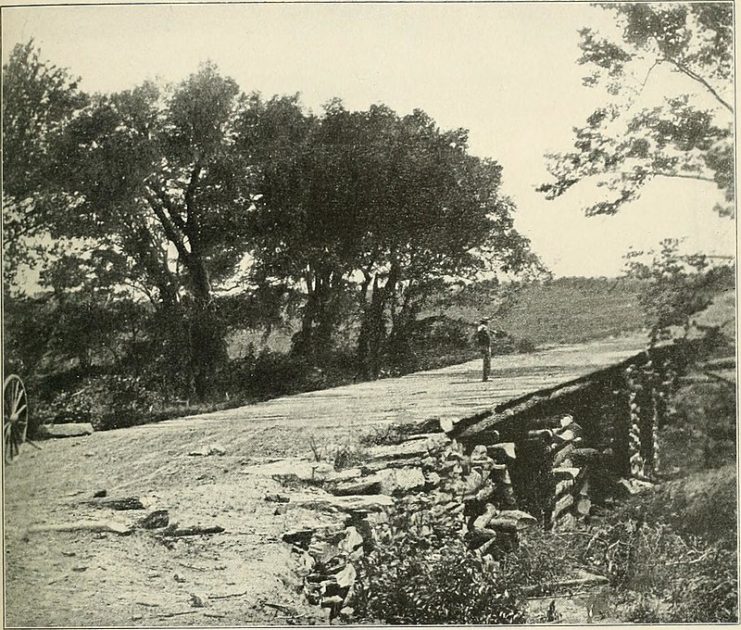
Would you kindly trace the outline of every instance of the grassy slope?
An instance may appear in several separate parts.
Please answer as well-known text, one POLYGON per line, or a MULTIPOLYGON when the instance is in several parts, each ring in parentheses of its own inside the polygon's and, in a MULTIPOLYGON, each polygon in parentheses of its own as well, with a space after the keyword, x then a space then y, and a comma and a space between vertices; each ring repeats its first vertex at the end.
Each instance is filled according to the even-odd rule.
POLYGON ((560 278, 552 281, 528 285, 519 290, 509 300, 499 301, 493 293, 484 291, 479 296, 473 295, 464 300, 454 300, 449 307, 436 310, 452 318, 474 322, 483 317, 489 317, 491 326, 505 331, 516 338, 526 338, 538 345, 557 343, 576 343, 640 330, 643 326, 642 314, 638 300, 639 283, 631 280, 599 278, 560 278))
MULTIPOLYGON (((502 330, 519 339, 528 339, 538 345, 582 342, 640 330, 643 326, 642 314, 638 301, 639 282, 623 279, 593 278, 561 278, 548 282, 528 285, 503 298, 501 290, 484 288, 469 290, 462 294, 438 301, 423 312, 421 316, 444 315, 452 319, 461 319, 472 324, 484 317, 489 317, 492 327, 502 330)), ((238 332, 231 337, 229 351, 231 356, 241 356, 251 341, 259 351, 264 346, 274 351, 285 352, 290 346, 291 331, 275 331, 265 343, 258 332, 238 332)))

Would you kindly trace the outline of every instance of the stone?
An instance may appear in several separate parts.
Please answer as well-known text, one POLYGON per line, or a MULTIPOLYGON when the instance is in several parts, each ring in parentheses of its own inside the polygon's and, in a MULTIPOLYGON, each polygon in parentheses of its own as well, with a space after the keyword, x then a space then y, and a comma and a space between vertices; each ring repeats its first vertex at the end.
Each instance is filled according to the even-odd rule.
POLYGON ((355 527, 351 526, 346 529, 346 534, 344 538, 339 544, 339 548, 345 552, 350 553, 363 545, 364 540, 362 536, 355 527))
POLYGON ((348 481, 356 478, 361 476, 362 472, 361 468, 350 468, 339 471, 335 471, 328 474, 326 478, 326 482, 330 483, 348 481))
MULTIPOLYGON (((500 457, 511 460, 517 459, 516 458, 515 444, 512 442, 502 443, 494 444, 489 446, 489 450, 492 454, 496 454, 500 457)), ((498 463, 502 463, 501 461, 498 463)))
POLYGON ((499 517, 514 520, 517 524, 517 529, 525 529, 537 524, 537 519, 530 514, 521 510, 503 510, 498 515, 499 517))
POLYGON ((507 518, 503 518, 499 516, 496 516, 490 520, 487 528, 494 531, 501 531, 513 533, 517 532, 519 528, 516 520, 507 518))
POLYGON ((582 470, 580 468, 572 467, 557 467, 552 469, 552 473, 556 479, 575 479, 579 474, 582 470))
POLYGON ((553 466, 556 467, 563 466, 567 460, 569 460, 571 453, 576 449, 576 445, 573 443, 569 443, 565 446, 554 455, 553 462, 553 466))
POLYGON ((356 495, 379 494, 383 488, 383 479, 376 476, 368 476, 370 477, 361 478, 344 482, 328 485, 327 488, 332 494, 339 496, 356 495))
POLYGON ((383 510, 384 508, 392 506, 394 502, 392 497, 385 494, 369 495, 335 496, 328 494, 323 494, 310 498, 294 500, 295 504, 302 507, 320 509, 326 509, 353 512, 357 511, 364 512, 375 512, 383 510))
POLYGON ((618 482, 618 486, 628 495, 634 495, 649 489, 653 488, 653 483, 633 478, 628 479, 622 479, 618 482))
POLYGON ((574 486, 574 481, 571 479, 564 479, 557 482, 555 486, 555 495, 559 496, 570 490, 574 486))
POLYGON ((435 488, 439 486, 441 482, 441 476, 435 472, 430 472, 425 475, 426 482, 426 486, 430 488, 435 488))
POLYGON ((290 502, 290 498, 279 494, 269 494, 264 497, 264 501, 271 502, 282 503, 286 503, 290 502))
POLYGON ((441 449, 450 441, 443 433, 438 434, 430 434, 424 439, 411 439, 395 445, 384 445, 370 448, 367 452, 368 457, 373 460, 384 459, 397 459, 409 457, 425 457, 441 449))
POLYGON ((201 608, 207 606, 208 599, 205 594, 200 594, 190 593, 190 604, 192 607, 201 608))
POLYGON ((574 422, 574 417, 570 415, 566 415, 560 420, 560 424, 563 429, 574 422))
POLYGON ((306 528, 285 533, 282 537, 282 540, 287 543, 297 546, 303 549, 308 549, 314 534, 314 529, 306 528))
POLYGON ((380 481, 380 489, 383 494, 405 494, 414 490, 419 490, 424 488, 426 481, 424 474, 420 468, 402 468, 400 469, 388 469, 377 472, 376 476, 380 481))
POLYGON ((139 526, 145 529, 155 529, 168 526, 169 522, 169 515, 167 510, 155 510, 139 521, 139 526))
POLYGON ((473 527, 476 529, 484 529, 488 527, 489 523, 495 516, 498 512, 497 508, 491 504, 487 504, 485 509, 485 513, 476 518, 473 523, 473 527))
POLYGON ((317 561, 322 563, 326 563, 340 553, 339 547, 326 541, 315 541, 310 544, 307 550, 309 555, 317 561))
POLYGON ((213 455, 222 456, 226 454, 226 449, 222 445, 217 443, 202 446, 200 449, 192 451, 187 454, 190 456, 211 456, 213 455))
POLYGON ((80 437, 90 435, 95 431, 91 423, 68 423, 64 424, 40 425, 37 429, 37 433, 38 437, 53 438, 80 437))
POLYGON ((471 458, 484 457, 488 457, 488 451, 486 445, 475 445, 471 454, 471 458))
POLYGON ((335 577, 337 583, 340 588, 348 589, 354 585, 357 575, 356 571, 352 564, 347 564, 335 577))

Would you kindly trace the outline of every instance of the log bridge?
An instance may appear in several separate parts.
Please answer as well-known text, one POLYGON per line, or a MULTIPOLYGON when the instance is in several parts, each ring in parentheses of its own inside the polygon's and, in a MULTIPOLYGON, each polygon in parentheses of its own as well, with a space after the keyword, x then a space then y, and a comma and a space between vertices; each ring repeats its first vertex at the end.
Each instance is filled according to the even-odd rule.
POLYGON ((569 526, 589 516, 593 504, 601 505, 619 493, 632 493, 656 480, 661 470, 658 431, 667 413, 667 397, 687 363, 689 354, 698 350, 689 342, 664 345, 640 352, 621 361, 578 378, 507 401, 493 408, 455 421, 443 418, 439 425, 449 438, 460 444, 463 452, 491 457, 500 470, 497 477, 506 488, 498 496, 510 496, 499 506, 505 509, 515 507, 532 515, 546 528, 569 526))

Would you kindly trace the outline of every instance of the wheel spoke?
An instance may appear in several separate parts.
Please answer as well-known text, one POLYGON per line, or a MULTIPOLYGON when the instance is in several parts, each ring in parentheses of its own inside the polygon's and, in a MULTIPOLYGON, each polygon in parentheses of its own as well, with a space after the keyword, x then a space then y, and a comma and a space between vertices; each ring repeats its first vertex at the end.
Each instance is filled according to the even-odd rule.
POLYGON ((22 406, 15 411, 15 415, 18 416, 27 408, 27 405, 24 403, 22 406))
POLYGON ((21 389, 19 385, 14 402, 14 409, 15 409, 20 405, 25 393, 22 388, 21 389))
POLYGON ((18 395, 19 389, 19 384, 17 379, 13 379, 12 384, 11 398, 12 404, 15 404, 18 395))

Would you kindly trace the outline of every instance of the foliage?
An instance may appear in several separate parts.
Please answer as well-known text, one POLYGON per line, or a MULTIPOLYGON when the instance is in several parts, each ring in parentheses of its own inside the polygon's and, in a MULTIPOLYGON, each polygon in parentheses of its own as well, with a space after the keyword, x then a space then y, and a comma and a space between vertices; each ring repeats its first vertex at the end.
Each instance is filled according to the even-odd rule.
MULTIPOLYGON (((680 387, 672 401, 673 411, 670 421, 661 430, 660 438, 662 445, 661 458, 663 470, 679 474, 719 468, 735 462, 736 452, 736 391, 734 386, 727 383, 716 382, 706 383, 693 383, 680 387)), ((698 522, 696 517, 690 522, 698 522)))
POLYGON ((33 212, 34 201, 47 188, 46 171, 49 165, 50 151, 48 139, 67 123, 76 111, 87 103, 87 97, 78 88, 78 80, 71 76, 67 70, 42 61, 32 40, 25 44, 15 46, 3 71, 2 115, 3 123, 3 267, 6 293, 12 287, 20 264, 33 264, 38 253, 28 245, 25 238, 35 234, 39 227, 33 212))
POLYGON ((575 129, 574 151, 547 156, 554 181, 538 188, 550 199, 560 196, 582 180, 594 178, 613 193, 611 197, 586 208, 587 214, 614 214, 625 204, 637 198, 645 185, 656 177, 690 178, 712 182, 725 194, 725 204, 718 204, 715 209, 722 215, 733 216, 734 175, 731 97, 733 93, 733 6, 722 3, 667 4, 657 3, 604 3, 599 6, 615 15, 621 33, 618 37, 604 36, 588 28, 582 29, 580 46, 582 53, 579 63, 587 65, 593 71, 583 80, 586 86, 602 86, 613 98, 590 115, 585 126, 575 129), (656 75, 663 73, 665 79, 674 73, 685 80, 684 86, 674 94, 661 90, 663 102, 638 108, 656 75))
POLYGON ((358 575, 351 604, 359 621, 388 624, 523 623, 522 600, 493 562, 470 552, 457 533, 461 525, 452 517, 445 518, 433 517, 429 511, 403 508, 391 515, 390 523, 376 532, 377 542, 375 548, 358 563, 358 575))
POLYGON ((471 283, 464 288, 435 298, 421 316, 444 315, 451 319, 460 319, 472 326, 484 316, 488 316, 491 328, 504 332, 515 339, 528 339, 536 345, 555 343, 578 343, 638 331, 644 326, 641 310, 636 304, 643 282, 632 278, 617 279, 565 277, 551 280, 535 281, 527 283, 471 283))
POLYGON ((681 327, 686 334, 689 329, 691 316, 708 307, 720 290, 734 287, 734 271, 730 265, 710 266, 709 260, 704 255, 682 256, 677 253, 679 242, 675 239, 665 239, 661 245, 661 250, 648 264, 641 259, 643 252, 633 252, 627 256, 627 275, 643 282, 643 288, 639 300, 645 314, 646 322, 650 330, 651 341, 655 342, 671 334, 670 327, 681 327))
POLYGON ((162 405, 162 398, 155 392, 149 390, 142 379, 117 375, 102 375, 83 380, 76 392, 63 391, 53 396, 49 402, 40 402, 35 405, 34 416, 37 423, 90 422, 97 431, 134 425, 156 406, 162 405))
POLYGON ((261 167, 263 197, 255 215, 255 274, 258 282, 283 278, 302 285, 306 293, 301 329, 294 339, 295 350, 312 356, 327 347, 343 311, 352 307, 340 298, 346 292, 356 292, 355 306, 362 311, 357 356, 363 376, 378 377, 386 347, 409 343, 409 328, 429 292, 447 276, 470 275, 487 267, 517 271, 534 263, 527 241, 512 228, 513 204, 499 193, 501 166, 490 160, 482 160, 467 154, 467 133, 463 130, 443 131, 419 109, 403 118, 385 106, 373 106, 364 112, 349 112, 338 100, 330 101, 321 117, 304 116, 296 99, 274 99, 265 103, 255 97, 244 119, 249 143, 266 161, 261 167))

